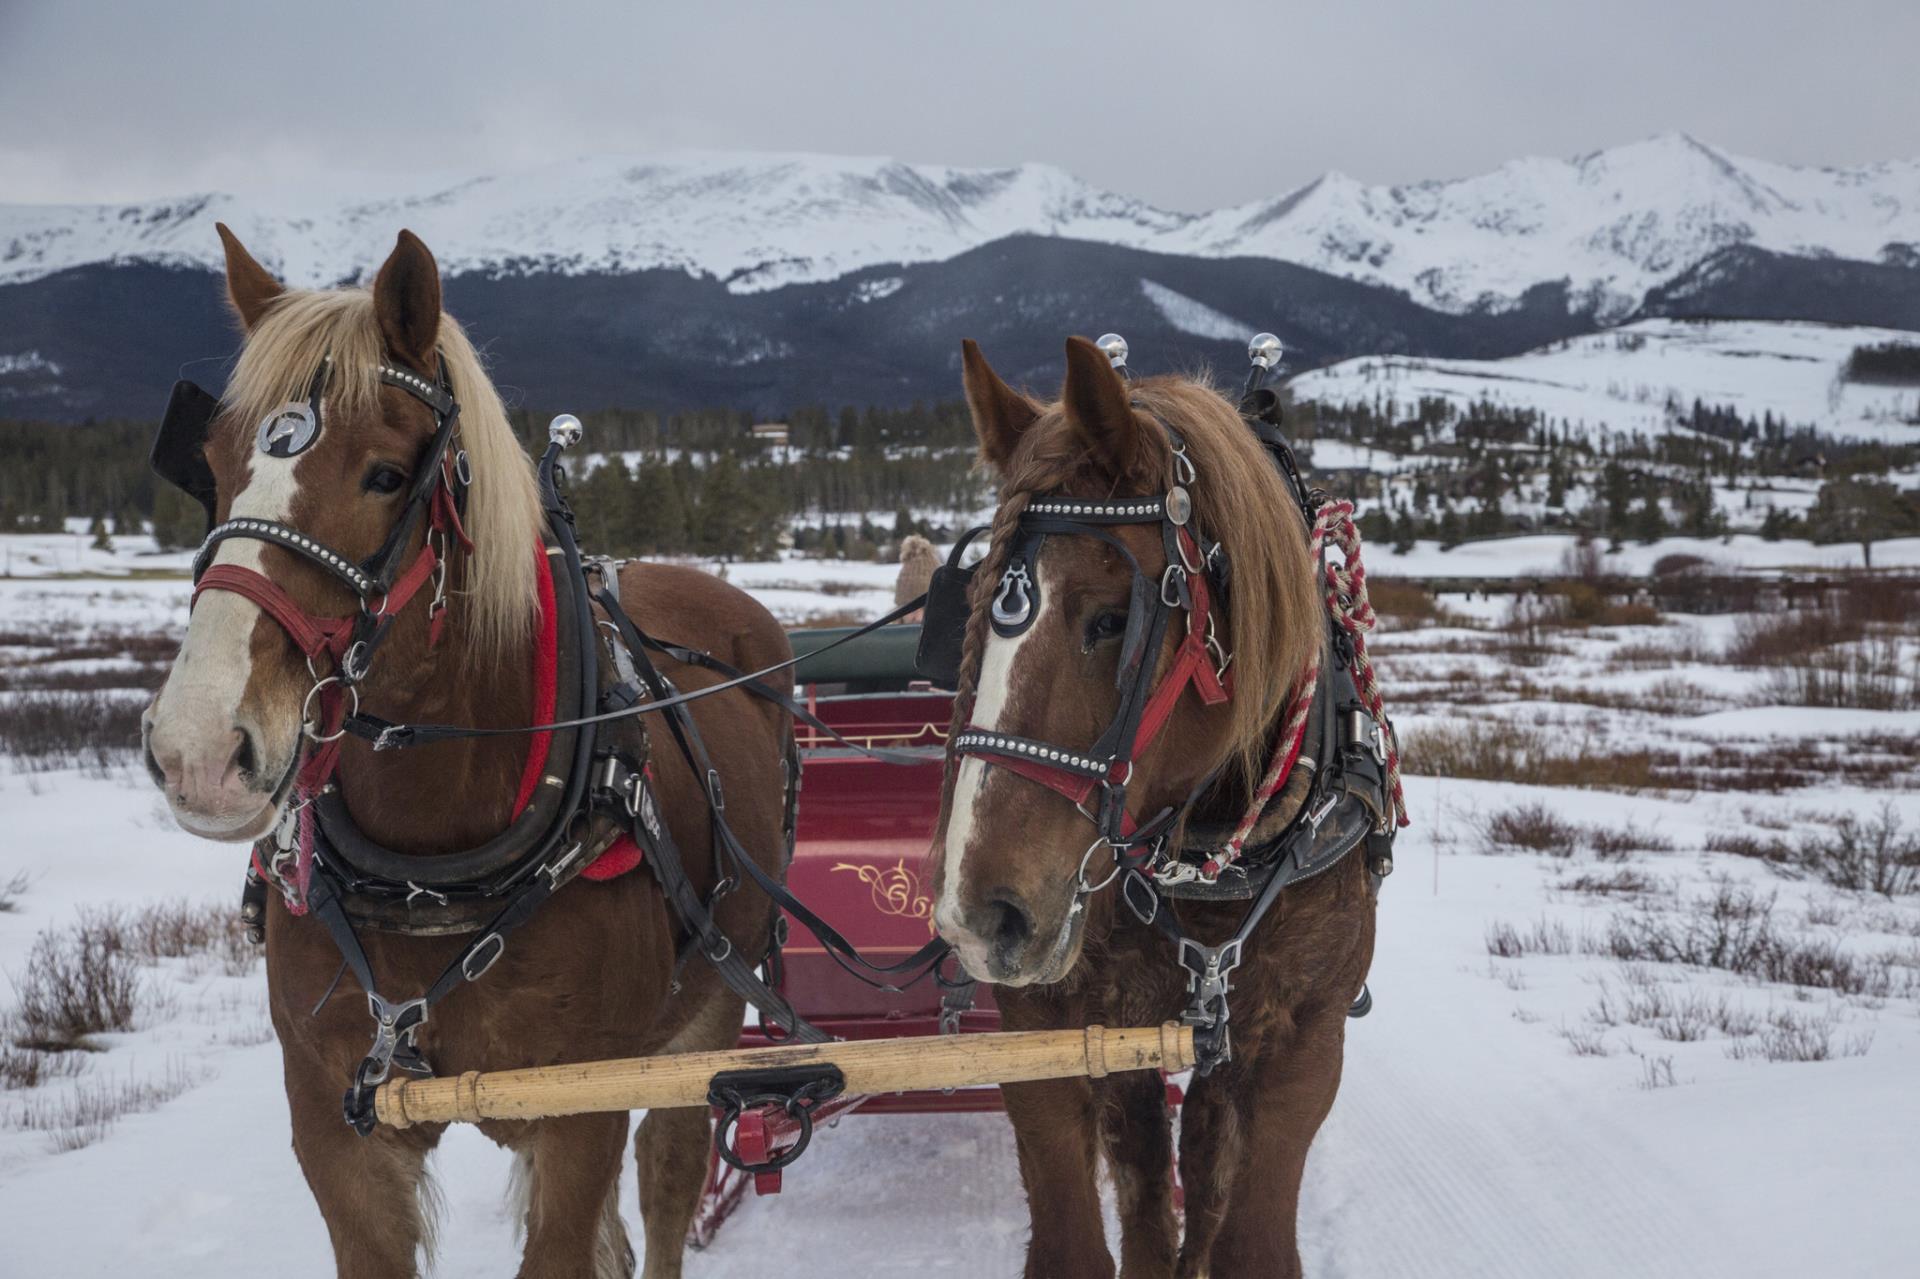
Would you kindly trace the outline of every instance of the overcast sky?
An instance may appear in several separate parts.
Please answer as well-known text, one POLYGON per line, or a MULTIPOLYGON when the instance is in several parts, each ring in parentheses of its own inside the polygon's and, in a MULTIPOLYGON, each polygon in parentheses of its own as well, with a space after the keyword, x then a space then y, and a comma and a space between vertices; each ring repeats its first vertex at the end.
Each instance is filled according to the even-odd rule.
POLYGON ((581 152, 647 153, 676 148, 807 150, 974 166, 1050 161, 1108 188, 1188 211, 1271 196, 1334 168, 1375 183, 1470 175, 1522 154, 1570 155, 1677 129, 1737 153, 1815 165, 1920 157, 1920 0, 1329 0, 1307 5, 1111 0, 1094 3, 817 0, 586 4, 573 0, 163 0, 0 0, 0 201, 101 200, 287 184, 362 191, 368 177, 429 168, 488 172, 581 152))

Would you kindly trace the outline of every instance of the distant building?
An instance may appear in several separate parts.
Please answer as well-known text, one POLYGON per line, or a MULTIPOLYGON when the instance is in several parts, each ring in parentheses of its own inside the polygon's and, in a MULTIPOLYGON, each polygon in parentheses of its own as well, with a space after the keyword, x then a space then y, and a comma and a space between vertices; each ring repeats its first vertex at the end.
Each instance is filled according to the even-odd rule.
POLYGON ((786 445, 789 441, 789 426, 785 423, 757 423, 750 427, 750 436, 756 443, 768 445, 786 445))

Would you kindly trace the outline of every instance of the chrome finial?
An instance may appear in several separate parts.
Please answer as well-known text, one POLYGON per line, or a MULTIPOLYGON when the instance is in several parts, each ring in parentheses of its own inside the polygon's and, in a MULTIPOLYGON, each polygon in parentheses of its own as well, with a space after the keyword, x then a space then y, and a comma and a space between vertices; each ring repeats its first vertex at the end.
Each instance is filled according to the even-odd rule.
POLYGON ((571 414, 562 414, 553 418, 549 425, 549 441, 563 448, 568 448, 578 443, 583 436, 583 427, 580 419, 571 414))
POLYGON ((1279 364, 1284 351, 1284 345, 1276 335, 1270 332, 1262 332, 1255 335, 1248 344, 1248 357, 1251 364, 1265 370, 1271 370, 1279 364))
POLYGON ((1097 339, 1095 345, 1109 360, 1112 368, 1124 371, 1129 351, 1128 343, 1120 334, 1109 332, 1097 339))

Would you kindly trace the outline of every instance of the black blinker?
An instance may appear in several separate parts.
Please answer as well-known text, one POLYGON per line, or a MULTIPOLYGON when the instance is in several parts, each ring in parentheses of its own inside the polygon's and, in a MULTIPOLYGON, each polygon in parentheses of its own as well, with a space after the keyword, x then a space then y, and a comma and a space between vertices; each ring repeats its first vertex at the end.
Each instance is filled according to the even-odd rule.
POLYGON ((150 454, 150 466, 155 473, 200 503, 205 508, 209 529, 216 519, 217 494, 214 476, 204 454, 211 423, 219 410, 219 399, 189 380, 176 382, 150 454))
POLYGON ((969 531, 958 541, 945 564, 934 571, 928 588, 915 664, 917 674, 939 688, 954 689, 958 684, 966 632, 971 614, 970 591, 975 569, 959 567, 964 550, 987 527, 981 526, 969 531))

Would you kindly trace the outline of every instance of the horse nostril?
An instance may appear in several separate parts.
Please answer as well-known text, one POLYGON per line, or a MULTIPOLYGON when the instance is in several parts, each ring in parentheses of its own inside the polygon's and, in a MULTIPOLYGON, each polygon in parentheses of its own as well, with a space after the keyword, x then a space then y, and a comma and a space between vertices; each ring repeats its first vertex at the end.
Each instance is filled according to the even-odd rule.
POLYGON ((239 735, 240 739, 231 761, 245 780, 252 781, 258 776, 258 754, 254 738, 251 732, 241 728, 239 735))
POLYGON ((1009 894, 1001 894, 989 900, 984 911, 986 925, 985 935, 991 946, 1002 954, 1010 954, 1018 951, 1033 934, 1033 924, 1031 915, 1020 901, 1009 894))

